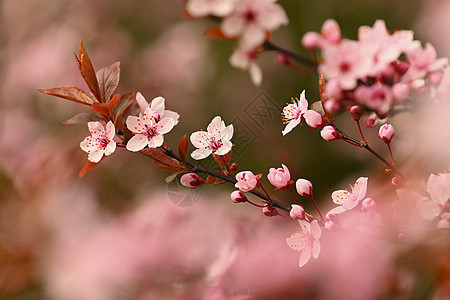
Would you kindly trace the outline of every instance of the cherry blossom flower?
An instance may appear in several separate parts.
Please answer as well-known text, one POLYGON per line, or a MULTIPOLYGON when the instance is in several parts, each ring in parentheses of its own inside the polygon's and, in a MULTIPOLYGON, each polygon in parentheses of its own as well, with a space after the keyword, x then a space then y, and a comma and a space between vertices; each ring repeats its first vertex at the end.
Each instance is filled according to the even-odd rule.
POLYGON ((216 116, 207 127, 207 131, 198 131, 191 134, 190 139, 193 145, 198 149, 194 150, 191 154, 192 158, 198 160, 203 159, 213 153, 217 155, 225 155, 231 150, 232 146, 231 139, 233 135, 233 124, 226 126, 225 125, 220 116, 216 116))
POLYGON ((339 190, 332 193, 332 198, 334 203, 340 205, 329 212, 335 214, 339 214, 352 209, 358 205, 359 201, 363 200, 366 194, 367 190, 367 185, 368 177, 359 177, 355 183, 352 187, 352 193, 347 190, 339 190))
POLYGON ((290 248, 296 251, 300 251, 299 267, 304 266, 309 260, 312 256, 316 259, 318 258, 321 249, 320 244, 321 229, 316 219, 310 223, 304 220, 299 220, 299 228, 288 238, 285 240, 290 248))
POLYGON ((186 9, 189 14, 194 17, 202 17, 206 16, 211 15, 219 17, 223 17, 229 14, 233 11, 235 4, 236 0, 189 0, 186 4, 186 9))
POLYGON ((95 163, 99 162, 103 156, 103 153, 106 157, 111 154, 115 151, 116 147, 116 143, 113 139, 115 135, 115 125, 110 121, 104 126, 99 122, 89 122, 88 126, 91 136, 85 138, 80 144, 81 149, 89 154, 88 156, 88 160, 95 163))
MULTIPOLYGON (((131 151, 135 152, 141 150, 145 147, 156 148, 162 145, 164 141, 163 135, 171 131, 175 124, 173 117, 165 117, 161 119, 161 114, 157 111, 161 111, 159 106, 158 110, 153 110, 149 107, 147 107, 144 112, 139 115, 139 117, 133 116, 129 116, 126 122, 127 128, 135 134, 127 143, 126 148, 131 151)), ((164 105, 162 105, 162 110, 164 110, 164 105)))
POLYGON ((440 173, 437 175, 431 174, 428 180, 427 185, 427 190, 431 197, 423 201, 419 208, 419 213, 424 219, 428 220, 432 220, 439 216, 440 216, 445 220, 450 220, 450 174, 444 173, 440 173))
POLYGON ((168 117, 174 119, 174 126, 178 124, 179 114, 175 112, 169 110, 165 110, 165 99, 160 96, 154 98, 149 104, 142 94, 139 91, 136 95, 136 100, 140 108, 142 115, 148 107, 152 110, 154 119, 158 122, 162 119, 168 117))
POLYGON ((238 47, 231 56, 229 60, 231 65, 236 68, 243 70, 248 70, 252 82, 255 86, 259 86, 262 82, 263 76, 262 71, 260 67, 256 62, 258 51, 252 48, 238 47))
POLYGON ((285 12, 281 6, 275 3, 277 0, 240 0, 236 2, 234 12, 225 17, 221 25, 221 29, 225 36, 232 38, 239 38, 240 43, 247 47, 256 47, 262 44, 266 38, 266 33, 275 30, 279 27, 288 23, 288 19, 285 12))
POLYGON ((363 45, 355 41, 347 40, 343 40, 341 43, 336 45, 332 44, 325 47, 322 51, 324 62, 319 67, 320 74, 322 72, 327 80, 336 79, 339 83, 342 89, 350 90, 356 88, 358 79, 363 79, 370 73, 373 64, 370 53, 373 51, 369 46, 363 45))
POLYGON ((283 108, 283 123, 287 124, 285 128, 282 132, 283 136, 290 132, 293 128, 300 124, 303 117, 305 119, 307 124, 313 128, 316 128, 322 125, 322 119, 321 115, 317 112, 313 110, 308 110, 308 102, 305 97, 305 91, 304 89, 300 95, 300 100, 297 98, 293 98, 291 104, 289 104, 283 108))
POLYGON ((237 182, 234 186, 243 192, 249 192, 256 188, 258 186, 259 182, 259 178, 261 178, 262 174, 255 175, 250 171, 243 171, 236 174, 236 178, 237 182))
POLYGON ((390 86, 378 82, 370 86, 361 85, 356 88, 354 95, 356 100, 363 104, 367 107, 373 110, 382 115, 387 113, 391 108, 394 103, 394 96, 390 86))
POLYGON ((302 38, 301 43, 306 49, 313 50, 317 48, 322 48, 329 44, 336 44, 340 42, 342 38, 339 25, 336 21, 332 19, 327 19, 322 26, 320 34, 313 32, 307 32, 302 38))
POLYGON ((267 177, 271 184, 275 186, 277 191, 279 189, 284 189, 288 187, 288 185, 292 184, 294 182, 290 180, 290 172, 288 168, 283 164, 282 163, 282 168, 274 169, 276 168, 270 168, 267 177))

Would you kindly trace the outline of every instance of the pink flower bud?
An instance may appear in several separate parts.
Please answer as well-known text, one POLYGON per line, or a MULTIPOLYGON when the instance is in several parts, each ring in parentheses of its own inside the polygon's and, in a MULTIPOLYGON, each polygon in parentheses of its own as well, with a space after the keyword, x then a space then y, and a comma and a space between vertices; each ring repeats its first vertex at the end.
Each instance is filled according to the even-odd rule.
POLYGON ((232 172, 236 171, 238 165, 236 164, 238 163, 233 163, 229 166, 231 167, 229 168, 231 173, 234 173, 232 172))
POLYGON ((402 76, 407 72, 409 68, 409 64, 408 63, 403 61, 399 61, 397 64, 397 70, 400 76, 402 76))
POLYGON ((355 105, 350 108, 350 113, 353 118, 355 121, 359 121, 363 113, 363 112, 360 106, 355 105))
POLYGON ((281 53, 279 53, 276 55, 276 59, 277 63, 278 63, 282 65, 291 65, 292 61, 290 57, 285 54, 281 53))
POLYGON ((233 202, 235 203, 239 203, 246 202, 248 200, 244 193, 240 191, 236 190, 237 191, 233 191, 230 196, 233 202))
POLYGON ((394 129, 392 125, 388 124, 385 124, 381 126, 379 130, 379 138, 383 140, 385 143, 389 144, 391 141, 394 135, 394 129))
POLYGON ((301 43, 303 47, 309 50, 313 50, 319 46, 321 39, 320 35, 318 33, 314 32, 307 32, 302 38, 301 43))
POLYGON ((341 136, 332 125, 327 125, 322 129, 320 133, 321 137, 327 141, 331 141, 336 140, 341 138, 341 136))
POLYGON ((259 181, 258 180, 261 176, 261 174, 255 175, 250 171, 243 171, 236 174, 236 178, 237 182, 235 185, 235 187, 244 192, 249 192, 253 190, 253 189, 257 187, 259 181))
POLYGON ((340 111, 342 107, 340 102, 337 100, 333 98, 329 98, 324 104, 324 110, 329 113, 332 114, 334 114, 340 111))
POLYGON ((394 98, 396 101, 403 100, 408 96, 410 88, 409 88, 407 84, 402 83, 398 83, 392 86, 392 91, 394 98))
POLYGON ((366 128, 371 128, 375 125, 376 121, 376 119, 372 117, 369 117, 364 120, 364 124, 366 128))
POLYGON ((293 204, 292 203, 292 208, 290 211, 290 217, 295 220, 304 220, 305 218, 305 211, 303 207, 299 205, 293 204))
POLYGON ((193 189, 205 183, 206 183, 203 179, 196 174, 194 173, 186 173, 188 174, 184 174, 180 179, 180 183, 184 186, 193 189))
POLYGON ((401 179, 395 176, 395 177, 392 178, 391 183, 393 186, 400 187, 402 184, 401 179))
POLYGON ((339 43, 341 40, 341 33, 340 28, 338 24, 335 20, 331 19, 327 19, 324 23, 321 29, 321 34, 326 41, 330 43, 335 44, 339 43))
POLYGON ((313 110, 308 110, 304 113, 303 117, 304 117, 306 122, 310 127, 314 129, 320 127, 322 124, 322 116, 317 112, 313 110))
POLYGON ((298 179, 296 182, 296 187, 297 191, 300 196, 309 197, 313 196, 312 195, 312 186, 311 182, 305 179, 298 179))
POLYGON ((267 177, 271 184, 275 186, 277 191, 278 188, 279 189, 283 189, 287 187, 290 183, 290 173, 288 168, 283 164, 282 163, 282 168, 274 169, 276 168, 270 168, 267 177))
POLYGON ((333 79, 329 81, 328 81, 325 87, 325 93, 328 98, 331 98, 338 99, 342 98, 343 92, 340 86, 339 80, 333 79))
POLYGON ((263 211, 264 215, 269 216, 274 216, 278 215, 278 211, 275 207, 271 207, 266 204, 263 208, 263 211))
POLYGON ((363 201, 362 206, 365 210, 376 210, 376 202, 371 198, 367 198, 363 201))

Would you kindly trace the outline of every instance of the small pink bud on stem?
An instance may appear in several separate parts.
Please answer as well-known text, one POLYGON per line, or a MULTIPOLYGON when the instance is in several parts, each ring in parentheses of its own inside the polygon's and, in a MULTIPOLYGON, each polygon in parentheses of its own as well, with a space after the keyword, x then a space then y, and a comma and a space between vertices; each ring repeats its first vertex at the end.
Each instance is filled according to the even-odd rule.
POLYGON ((290 215, 291 219, 298 220, 304 220, 305 218, 305 212, 304 208, 300 205, 292 204, 292 208, 290 211, 290 215))
POLYGON ((389 144, 391 141, 394 135, 394 129, 392 125, 390 124, 385 124, 381 126, 379 130, 379 138, 383 140, 386 144, 389 144))
POLYGON ((363 113, 362 109, 359 106, 355 105, 350 108, 350 113, 353 118, 355 121, 359 121, 363 113))
POLYGON ((190 188, 193 189, 207 182, 204 180, 196 174, 194 173, 186 173, 188 174, 184 174, 180 179, 180 182, 182 185, 190 188))
POLYGON ((336 130, 333 126, 329 125, 327 125, 321 130, 320 134, 323 139, 327 141, 331 141, 336 140, 341 138, 341 137, 340 133, 336 131, 336 130))
POLYGON ((231 198, 234 203, 240 203, 247 202, 248 200, 248 199, 244 193, 240 191, 236 190, 237 191, 233 191, 230 196, 231 198))
POLYGON ((274 207, 270 206, 266 204, 263 208, 263 211, 264 215, 271 217, 271 216, 275 216, 279 214, 277 209, 274 207))
POLYGON ((309 181, 305 179, 298 179, 296 182, 296 187, 297 191, 300 196, 309 197, 313 196, 312 195, 312 183, 309 181))

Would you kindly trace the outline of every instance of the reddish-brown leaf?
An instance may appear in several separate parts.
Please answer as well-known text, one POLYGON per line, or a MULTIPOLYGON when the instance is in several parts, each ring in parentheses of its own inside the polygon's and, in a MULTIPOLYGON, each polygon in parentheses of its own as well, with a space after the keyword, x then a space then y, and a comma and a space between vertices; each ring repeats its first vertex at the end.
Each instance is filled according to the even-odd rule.
POLYGON ((72 86, 55 86, 57 87, 45 88, 46 89, 39 88, 38 91, 42 93, 58 97, 72 101, 88 105, 90 105, 95 102, 97 101, 91 98, 90 98, 88 94, 82 90, 76 87, 72 86))
POLYGON ((108 104, 106 103, 93 103, 92 106, 94 110, 95 111, 99 113, 108 117, 109 117, 109 111, 108 104))
POLYGON ((100 116, 98 114, 90 113, 80 113, 69 119, 63 122, 63 124, 67 125, 82 124, 86 124, 89 122, 104 122, 104 119, 100 116))
POLYGON ((78 66, 81 74, 93 95, 94 95, 99 102, 102 102, 99 86, 94 68, 88 55, 83 46, 83 42, 81 39, 78 54, 78 56, 75 54, 78 66))
POLYGON ((215 28, 207 29, 204 33, 206 36, 221 39, 232 40, 224 35, 220 28, 221 27, 219 27, 215 28))
POLYGON ((108 110, 111 117, 113 116, 113 111, 115 107, 119 102, 121 97, 119 96, 121 95, 117 94, 107 103, 108 110))
POLYGON ((119 102, 117 104, 114 108, 113 111, 114 118, 117 120, 129 106, 135 102, 135 97, 134 93, 127 93, 123 95, 122 95, 119 102))
POLYGON ((95 162, 88 161, 79 173, 79 177, 83 177, 86 173, 98 164, 99 163, 93 163, 95 162))
POLYGON ((188 171, 189 169, 185 167, 180 165, 178 161, 176 159, 172 158, 165 154, 160 150, 153 148, 147 148, 140 151, 143 154, 152 158, 152 163, 157 167, 165 170, 176 171, 188 171))
POLYGON ((229 167, 229 163, 231 158, 232 150, 230 150, 227 154, 223 155, 217 155, 213 153, 212 155, 214 159, 218 165, 220 169, 225 173, 223 174, 229 175, 229 171, 228 173, 229 167))
POLYGON ((217 178, 217 177, 210 175, 209 175, 206 180, 206 183, 209 184, 214 184, 216 182, 217 178))
POLYGON ((182 139, 179 141, 178 146, 178 151, 181 161, 184 164, 182 165, 186 165, 186 159, 188 144, 188 140, 186 135, 184 135, 182 139))
POLYGON ((326 95, 325 89, 326 87, 326 81, 323 74, 319 74, 319 89, 322 106, 324 112, 324 116, 325 120, 332 121, 333 119, 331 114, 326 111, 325 106, 326 108, 325 104, 328 100, 328 98, 326 95))
POLYGON ((185 171, 180 171, 182 172, 175 172, 165 178, 165 182, 168 183, 174 182, 173 181, 179 173, 180 174, 184 172, 185 171))
POLYGON ((118 85, 120 77, 120 62, 117 62, 109 66, 103 68, 97 71, 96 75, 99 87, 100 95, 103 102, 108 102, 112 96, 118 85))

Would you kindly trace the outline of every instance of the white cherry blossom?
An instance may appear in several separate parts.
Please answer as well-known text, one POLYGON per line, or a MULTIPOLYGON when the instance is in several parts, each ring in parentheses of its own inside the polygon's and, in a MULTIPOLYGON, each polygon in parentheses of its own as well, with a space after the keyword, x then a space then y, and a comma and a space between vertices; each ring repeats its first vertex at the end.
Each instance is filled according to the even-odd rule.
POLYGON ((115 135, 115 126, 110 120, 105 127, 99 122, 89 122, 88 126, 91 136, 85 138, 80 144, 81 149, 89 154, 88 156, 88 160, 95 163, 99 162, 104 155, 108 156, 114 152, 116 148, 116 143, 113 139, 115 135))
POLYGON ((191 134, 190 139, 193 145, 198 149, 194 150, 191 154, 192 158, 198 160, 203 159, 213 153, 217 155, 225 155, 231 150, 232 146, 231 139, 233 135, 233 125, 224 126, 226 125, 222 120, 220 116, 216 116, 207 127, 207 131, 198 131, 191 134))

